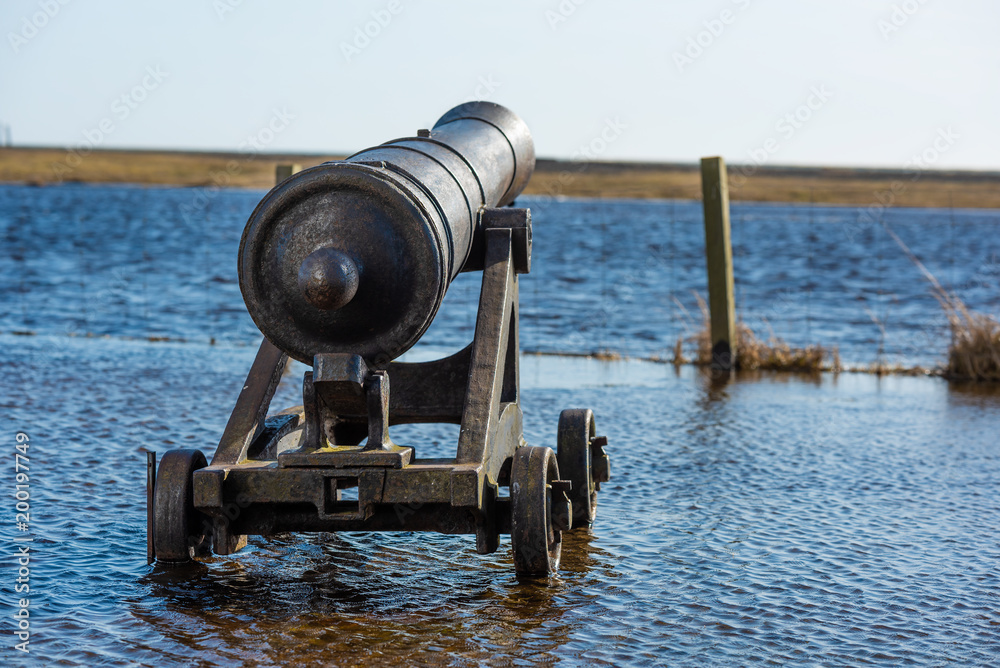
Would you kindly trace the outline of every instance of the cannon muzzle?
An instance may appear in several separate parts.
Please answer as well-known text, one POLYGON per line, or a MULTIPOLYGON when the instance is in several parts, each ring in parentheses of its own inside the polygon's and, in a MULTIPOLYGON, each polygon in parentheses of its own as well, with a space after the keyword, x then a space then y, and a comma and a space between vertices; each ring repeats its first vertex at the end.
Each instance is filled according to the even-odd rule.
POLYGON ((470 102, 451 109, 428 131, 361 151, 342 161, 328 162, 295 174, 272 189, 252 213, 241 239, 238 271, 241 290, 251 317, 268 340, 294 358, 310 364, 317 353, 353 353, 380 368, 413 346, 430 325, 452 280, 482 249, 479 212, 485 207, 506 206, 524 189, 534 169, 534 145, 525 123, 507 108, 488 102, 470 102))

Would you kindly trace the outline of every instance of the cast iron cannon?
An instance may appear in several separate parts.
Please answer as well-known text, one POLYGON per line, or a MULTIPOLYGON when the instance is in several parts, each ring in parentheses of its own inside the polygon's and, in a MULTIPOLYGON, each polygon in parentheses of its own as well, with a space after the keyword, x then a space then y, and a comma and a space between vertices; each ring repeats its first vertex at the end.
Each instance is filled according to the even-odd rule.
POLYGON ((534 172, 534 145, 525 123, 508 109, 490 102, 471 102, 450 110, 431 129, 299 172, 272 188, 251 214, 240 243, 238 279, 250 315, 265 336, 210 465, 199 450, 174 450, 148 462, 148 555, 151 560, 186 561, 209 549, 226 556, 243 547, 247 536, 293 531, 396 530, 475 534, 478 553, 498 550, 500 534, 510 534, 515 567, 519 574, 547 574, 558 567, 562 532, 593 523, 600 483, 609 479, 609 461, 590 409, 569 409, 560 414, 557 450, 524 443, 518 363, 518 276, 531 270, 531 211, 511 206, 534 172), (414 345, 431 324, 453 279, 462 271, 483 271, 474 341, 458 353, 429 363, 393 361, 414 345), (390 425, 427 422, 461 424, 455 459, 418 459, 413 445, 395 444, 389 436, 390 425), (270 403, 289 357, 312 366, 303 376, 303 405, 268 416, 270 403))

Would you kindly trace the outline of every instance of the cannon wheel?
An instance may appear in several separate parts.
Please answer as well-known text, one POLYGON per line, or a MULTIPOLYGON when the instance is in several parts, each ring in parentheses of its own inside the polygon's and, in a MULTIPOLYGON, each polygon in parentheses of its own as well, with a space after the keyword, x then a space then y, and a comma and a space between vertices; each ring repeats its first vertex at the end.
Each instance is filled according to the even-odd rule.
POLYGON ((511 538, 515 570, 518 575, 542 576, 554 572, 558 567, 561 551, 561 532, 552 525, 552 491, 550 483, 559 478, 558 463, 552 450, 548 447, 532 446, 522 446, 514 452, 511 470, 511 538))
POLYGON ((208 465, 205 456, 197 449, 175 449, 166 453, 161 460, 156 477, 154 496, 154 552, 157 560, 168 562, 185 562, 191 560, 194 550, 207 541, 208 537, 201 532, 204 516, 193 507, 193 472, 208 465))
POLYGON ((590 527, 596 517, 597 497, 597 488, 593 474, 591 440, 596 436, 596 426, 593 412, 589 409, 568 409, 561 412, 558 425, 557 456, 559 470, 562 476, 572 482, 572 489, 569 493, 573 511, 573 528, 590 527))

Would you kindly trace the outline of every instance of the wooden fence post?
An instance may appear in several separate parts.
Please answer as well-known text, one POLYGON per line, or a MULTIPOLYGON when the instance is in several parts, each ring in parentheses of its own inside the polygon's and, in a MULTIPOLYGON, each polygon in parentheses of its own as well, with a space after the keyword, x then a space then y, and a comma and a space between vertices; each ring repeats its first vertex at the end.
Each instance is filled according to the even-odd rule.
POLYGON ((728 371, 735 367, 737 356, 735 330, 734 286, 730 229, 728 186, 725 163, 721 157, 707 157, 701 159, 701 167, 709 301, 712 354, 711 368, 728 371))
POLYGON ((302 165, 297 163, 287 164, 279 164, 276 165, 275 174, 275 184, 279 183, 288 178, 292 175, 302 170, 302 165))

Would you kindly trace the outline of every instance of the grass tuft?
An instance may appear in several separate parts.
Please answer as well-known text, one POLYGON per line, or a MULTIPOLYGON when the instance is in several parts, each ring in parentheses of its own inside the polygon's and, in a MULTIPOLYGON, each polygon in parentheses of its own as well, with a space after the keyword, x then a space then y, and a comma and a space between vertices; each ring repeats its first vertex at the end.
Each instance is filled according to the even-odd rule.
POLYGON ((958 380, 966 380, 1000 382, 1000 322, 988 315, 969 310, 962 300, 952 293, 944 298, 940 295, 936 295, 947 316, 951 333, 951 339, 948 352, 948 362, 945 373, 947 377, 958 380))
POLYGON ((957 294, 947 291, 930 271, 888 225, 883 222, 883 227, 931 285, 932 293, 943 309, 948 319, 951 337, 948 352, 948 362, 944 374, 948 379, 993 382, 1000 382, 1000 323, 992 316, 970 310, 957 294))
MULTIPOLYGON (((835 349, 831 352, 821 345, 808 346, 804 348, 795 348, 772 333, 766 340, 760 338, 744 321, 738 321, 735 328, 737 357, 735 362, 738 370, 770 370, 808 372, 818 372, 822 370, 840 371, 839 351, 835 349), (824 362, 829 354, 832 358, 832 364, 825 366, 824 362)), ((712 347, 709 310, 705 301, 701 296, 695 295, 702 313, 703 325, 700 331, 692 337, 697 349, 696 364, 707 365, 712 362, 712 347)))

